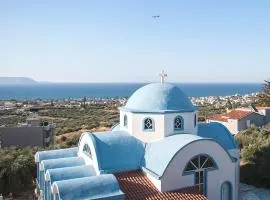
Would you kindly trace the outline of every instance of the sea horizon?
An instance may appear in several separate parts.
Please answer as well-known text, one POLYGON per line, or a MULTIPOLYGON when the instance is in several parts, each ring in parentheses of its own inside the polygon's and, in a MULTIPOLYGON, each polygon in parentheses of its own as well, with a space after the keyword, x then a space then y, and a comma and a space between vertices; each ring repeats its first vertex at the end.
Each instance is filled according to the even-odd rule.
MULTIPOLYGON (((66 99, 71 98, 71 99, 87 97, 88 98, 116 98, 129 97, 135 90, 148 83, 139 82, 135 83, 65 83, 41 83, 40 82, 33 84, 0 84, 0 100, 8 100, 13 99, 20 100, 43 99, 66 99)), ((262 91, 263 87, 262 83, 193 83, 183 83, 171 82, 179 87, 190 97, 224 96, 228 96, 237 94, 242 95, 260 92, 262 91)))

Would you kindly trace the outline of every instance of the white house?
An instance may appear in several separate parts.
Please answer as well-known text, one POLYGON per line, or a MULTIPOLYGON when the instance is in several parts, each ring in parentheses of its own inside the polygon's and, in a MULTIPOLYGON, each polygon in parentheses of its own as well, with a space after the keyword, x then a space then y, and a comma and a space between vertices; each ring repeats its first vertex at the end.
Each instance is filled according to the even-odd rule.
POLYGON ((244 130, 250 127, 252 124, 259 127, 265 125, 270 122, 270 107, 252 107, 250 108, 239 108, 235 109, 223 114, 213 116, 206 121, 211 122, 217 122, 222 124, 227 127, 229 131, 233 134, 237 134, 239 131, 244 130))
POLYGON ((78 199, 185 199, 238 200, 239 168, 239 154, 237 144, 228 130, 221 123, 213 123, 197 124, 198 111, 181 89, 171 84, 162 82, 149 84, 137 90, 129 99, 126 105, 120 108, 120 123, 114 126, 111 131, 90 133, 86 132, 81 137, 77 148, 37 152, 35 158, 37 165, 37 184, 43 199, 54 199, 59 200, 78 199))

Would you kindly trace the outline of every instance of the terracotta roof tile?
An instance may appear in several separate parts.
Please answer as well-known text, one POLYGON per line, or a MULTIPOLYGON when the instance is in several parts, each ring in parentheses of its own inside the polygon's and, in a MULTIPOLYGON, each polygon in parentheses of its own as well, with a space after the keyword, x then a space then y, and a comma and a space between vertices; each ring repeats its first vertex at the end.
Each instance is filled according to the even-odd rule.
POLYGON ((234 110, 232 111, 231 111, 227 113, 219 115, 212 116, 210 119, 211 120, 220 121, 227 122, 229 118, 230 119, 241 119, 247 116, 252 113, 254 112, 250 111, 238 110, 234 110))
POLYGON ((156 188, 142 171, 129 171, 131 172, 117 173, 115 175, 119 183, 121 189, 125 194, 125 199, 128 200, 206 200, 207 198, 198 192, 198 188, 194 187, 191 187, 174 191, 170 192, 159 192, 156 188))
POLYGON ((212 120, 226 122, 228 121, 228 118, 222 115, 215 115, 210 118, 208 119, 212 120))

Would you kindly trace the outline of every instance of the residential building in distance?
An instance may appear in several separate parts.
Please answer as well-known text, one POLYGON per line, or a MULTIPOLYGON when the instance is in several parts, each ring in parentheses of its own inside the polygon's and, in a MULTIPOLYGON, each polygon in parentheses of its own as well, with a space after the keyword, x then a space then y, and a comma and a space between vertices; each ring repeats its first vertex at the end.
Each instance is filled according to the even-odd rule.
POLYGON ((28 146, 43 146, 41 147, 47 146, 52 142, 54 141, 55 129, 55 123, 41 122, 40 117, 35 113, 31 113, 28 118, 27 117, 26 123, 20 123, 16 126, 10 127, 1 126, 0 129, 0 148, 3 148, 11 146, 27 147, 28 146))
POLYGON ((222 124, 227 127, 229 131, 233 134, 237 134, 239 131, 244 130, 248 128, 252 125, 254 125, 260 127, 265 125, 270 122, 270 107, 258 107, 252 106, 249 108, 240 108, 233 110, 229 111, 225 114, 215 115, 207 120, 207 122, 218 122, 222 124))

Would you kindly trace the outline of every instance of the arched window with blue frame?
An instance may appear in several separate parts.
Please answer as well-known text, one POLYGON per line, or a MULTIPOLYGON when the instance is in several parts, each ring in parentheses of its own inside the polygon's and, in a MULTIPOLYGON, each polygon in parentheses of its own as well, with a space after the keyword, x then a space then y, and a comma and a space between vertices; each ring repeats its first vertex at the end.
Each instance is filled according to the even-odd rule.
POLYGON ((179 131, 184 130, 184 120, 182 116, 179 115, 175 117, 174 122, 174 129, 175 131, 179 131))
POLYGON ((92 155, 91 150, 88 144, 85 144, 83 148, 83 152, 89 157, 92 158, 92 155))
POLYGON ((128 127, 128 119, 126 113, 124 116, 124 127, 128 127))
POLYGON ((143 130, 146 131, 154 131, 154 127, 155 129, 154 124, 154 120, 148 117, 149 118, 145 118, 143 122, 143 130))
POLYGON ((190 174, 194 173, 195 177, 194 183, 195 181, 195 186, 197 186, 199 190, 202 194, 206 194, 206 171, 209 170, 213 170, 217 169, 217 166, 214 160, 209 156, 205 154, 201 154, 194 157, 187 163, 185 169, 184 167, 183 175, 190 174))

